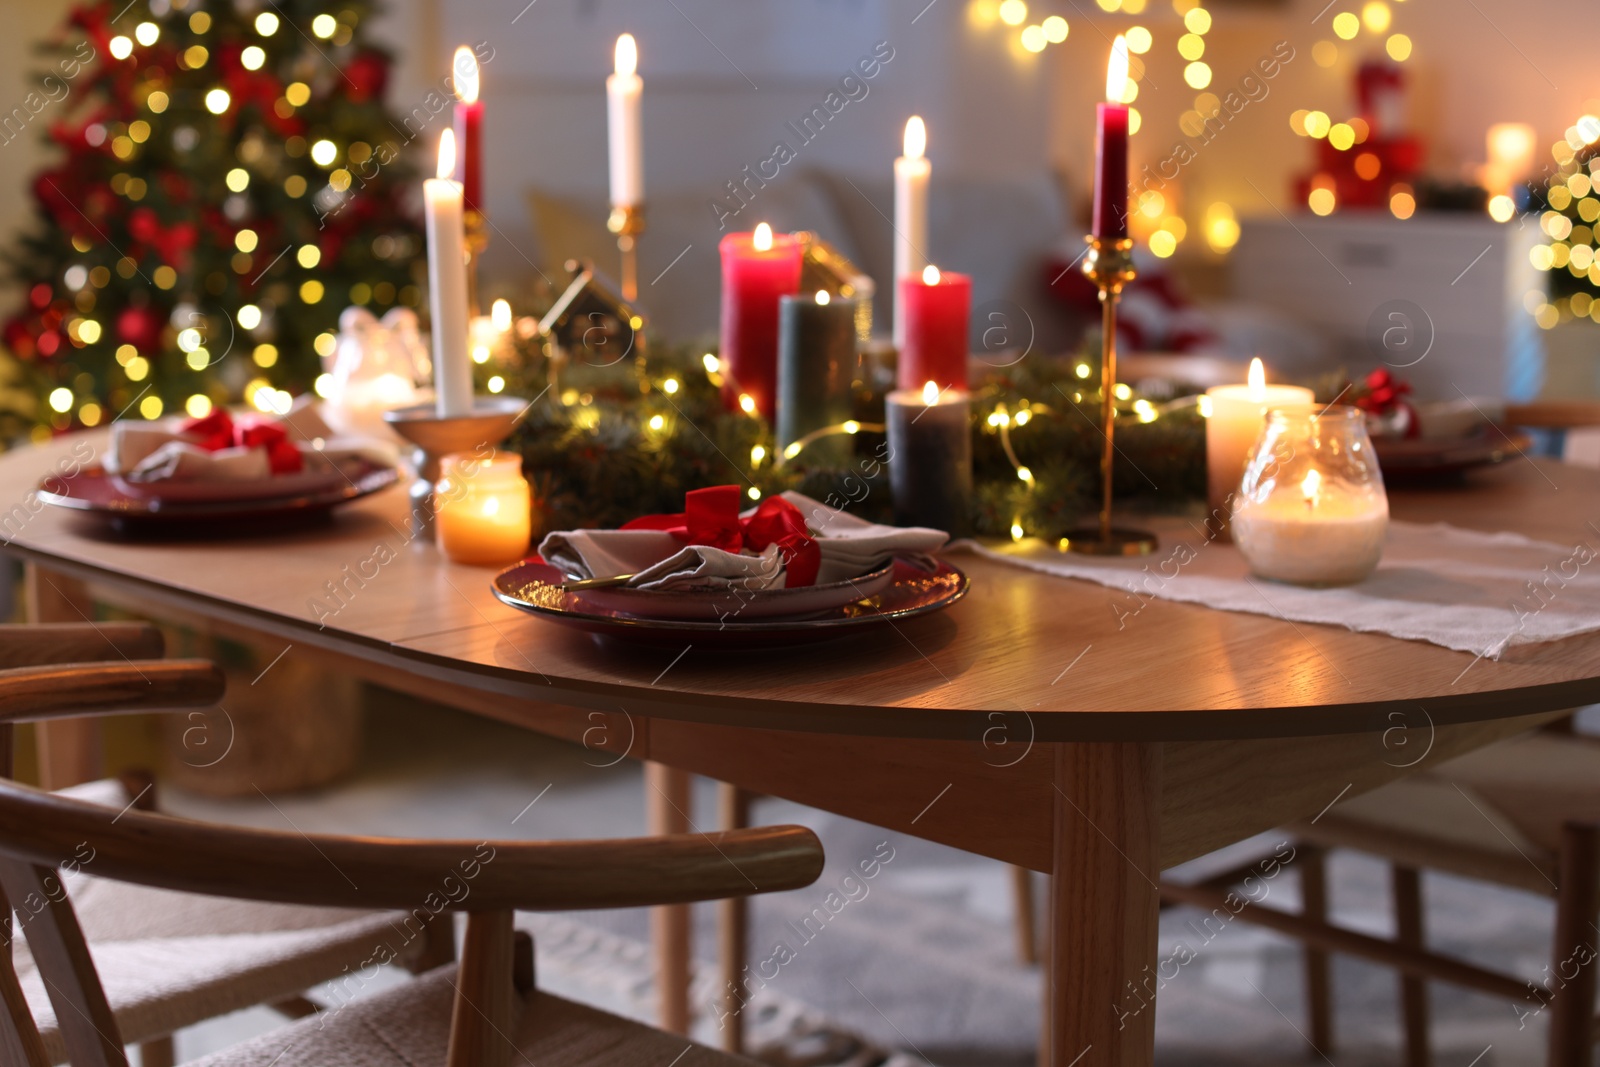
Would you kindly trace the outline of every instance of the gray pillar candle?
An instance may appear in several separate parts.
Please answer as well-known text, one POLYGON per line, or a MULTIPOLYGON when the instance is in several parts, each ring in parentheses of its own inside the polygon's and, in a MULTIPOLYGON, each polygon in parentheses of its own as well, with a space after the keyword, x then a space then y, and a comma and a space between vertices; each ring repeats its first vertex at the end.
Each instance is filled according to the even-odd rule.
MULTIPOLYGON (((857 366, 856 301, 819 294, 782 296, 780 303, 776 437, 780 450, 814 430, 843 423, 852 418, 852 386, 857 366)), ((802 460, 815 465, 846 466, 852 454, 852 438, 842 435, 820 439, 806 447, 802 460)))
POLYGON ((958 537, 969 533, 972 465, 969 393, 947 389, 942 392, 931 382, 923 391, 902 390, 889 393, 886 408, 891 495, 896 524, 904 526, 922 526, 945 530, 958 537))

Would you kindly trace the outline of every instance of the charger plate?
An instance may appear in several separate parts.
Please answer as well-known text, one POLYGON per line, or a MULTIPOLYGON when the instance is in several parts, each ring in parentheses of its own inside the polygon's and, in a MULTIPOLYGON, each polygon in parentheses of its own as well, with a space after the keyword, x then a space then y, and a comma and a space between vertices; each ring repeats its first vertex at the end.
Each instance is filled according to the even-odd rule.
POLYGON ((493 581, 494 595, 506 604, 578 630, 652 644, 679 644, 686 640, 708 647, 769 647, 828 640, 943 610, 964 597, 970 582, 963 572, 940 559, 930 572, 902 560, 894 560, 891 578, 877 593, 801 617, 789 616, 759 619, 741 618, 736 607, 714 621, 642 617, 598 605, 590 593, 561 590, 566 575, 535 557, 504 570, 493 581))
POLYGON ((38 499, 52 505, 79 511, 111 522, 118 529, 143 529, 170 532, 193 528, 210 531, 265 520, 298 520, 324 515, 332 508, 392 486, 399 476, 395 467, 362 458, 346 467, 335 479, 322 479, 289 487, 289 493, 270 497, 198 496, 191 492, 180 492, 169 499, 153 494, 128 493, 122 480, 94 464, 69 475, 48 475, 38 485, 38 499))

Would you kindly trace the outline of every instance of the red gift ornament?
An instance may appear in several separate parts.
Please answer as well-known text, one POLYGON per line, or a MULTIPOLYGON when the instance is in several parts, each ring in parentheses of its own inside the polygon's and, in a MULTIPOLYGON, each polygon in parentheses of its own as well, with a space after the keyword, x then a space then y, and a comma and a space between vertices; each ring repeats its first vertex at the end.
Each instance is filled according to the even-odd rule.
POLYGON ((644 529, 665 531, 685 544, 710 546, 736 554, 746 549, 758 554, 775 544, 786 568, 786 588, 814 585, 820 566, 820 549, 808 529, 803 514, 787 501, 777 497, 766 499, 749 518, 741 518, 739 511, 741 492, 737 485, 728 485, 690 491, 686 495, 685 513, 648 515, 625 523, 621 529, 644 529))

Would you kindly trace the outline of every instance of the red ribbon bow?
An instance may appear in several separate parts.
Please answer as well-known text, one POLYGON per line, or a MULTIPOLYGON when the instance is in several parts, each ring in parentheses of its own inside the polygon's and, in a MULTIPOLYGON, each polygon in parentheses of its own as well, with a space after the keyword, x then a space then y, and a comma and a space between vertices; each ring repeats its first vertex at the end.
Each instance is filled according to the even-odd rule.
POLYGON ((1401 427, 1406 438, 1414 438, 1420 435, 1420 423, 1415 410, 1406 398, 1413 390, 1409 383, 1397 378, 1386 368, 1376 368, 1366 377, 1363 390, 1359 393, 1354 402, 1357 407, 1371 415, 1399 420, 1395 423, 1401 427))
POLYGON ((218 409, 202 418, 192 419, 180 427, 180 433, 198 438, 196 444, 209 453, 232 447, 263 448, 267 453, 271 474, 276 475, 299 473, 305 462, 299 448, 288 438, 287 431, 274 421, 258 418, 249 418, 236 424, 226 410, 218 409))
POLYGON ((803 514, 793 505, 779 497, 766 498, 747 519, 739 515, 741 492, 736 484, 690 491, 686 495, 685 513, 648 515, 626 523, 621 529, 663 530, 685 544, 710 546, 737 554, 746 549, 758 554, 776 544, 787 571, 786 588, 814 585, 820 565, 820 549, 808 529, 803 514))

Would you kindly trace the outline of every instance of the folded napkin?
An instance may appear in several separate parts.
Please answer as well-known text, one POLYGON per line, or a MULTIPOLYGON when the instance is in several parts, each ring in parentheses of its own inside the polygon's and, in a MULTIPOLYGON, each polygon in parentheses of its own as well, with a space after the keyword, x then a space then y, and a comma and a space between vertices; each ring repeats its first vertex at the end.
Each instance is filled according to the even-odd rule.
POLYGON ((783 589, 846 581, 874 570, 896 556, 928 557, 946 543, 946 532, 923 528, 898 528, 869 523, 794 492, 787 492, 743 513, 738 513, 739 488, 730 486, 689 492, 685 514, 648 516, 617 530, 578 530, 549 533, 539 545, 539 554, 552 566, 580 578, 633 574, 629 587, 662 590, 783 589))
POLYGON ((175 418, 150 422, 115 421, 105 464, 106 471, 136 483, 173 482, 241 482, 339 467, 352 459, 371 456, 373 449, 360 440, 336 438, 311 406, 302 403, 281 420, 249 414, 236 419, 221 408, 200 419, 175 418))
POLYGON ((1391 520, 1381 564, 1370 578, 1350 586, 1317 590, 1254 578, 1236 546, 1209 539, 1200 523, 1163 517, 1149 523, 1161 540, 1155 554, 1144 558, 1106 559, 1059 552, 1054 545, 1033 539, 1000 546, 963 541, 954 546, 1007 564, 1105 585, 1104 607, 1121 628, 1131 627, 1152 599, 1186 602, 1221 610, 1267 615, 1299 623, 1315 623, 1421 641, 1494 659, 1510 647, 1600 630, 1600 546, 1600 535, 1564 544, 1536 541, 1513 533, 1482 533, 1445 525, 1391 520))

